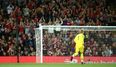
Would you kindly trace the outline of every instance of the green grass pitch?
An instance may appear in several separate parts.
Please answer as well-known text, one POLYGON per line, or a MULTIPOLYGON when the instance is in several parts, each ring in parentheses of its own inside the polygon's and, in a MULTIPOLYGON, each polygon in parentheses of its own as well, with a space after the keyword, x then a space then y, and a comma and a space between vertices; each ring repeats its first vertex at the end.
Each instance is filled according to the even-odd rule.
POLYGON ((66 63, 62 64, 64 63, 60 64, 52 64, 54 63, 50 64, 52 63, 47 64, 49 63, 45 64, 47 63, 39 64, 35 64, 29 63, 31 64, 27 63, 9 63, 5 64, 7 63, 4 64, 0 63, 0 67, 116 67, 116 64, 82 64, 84 65, 80 64, 64 64, 66 63))

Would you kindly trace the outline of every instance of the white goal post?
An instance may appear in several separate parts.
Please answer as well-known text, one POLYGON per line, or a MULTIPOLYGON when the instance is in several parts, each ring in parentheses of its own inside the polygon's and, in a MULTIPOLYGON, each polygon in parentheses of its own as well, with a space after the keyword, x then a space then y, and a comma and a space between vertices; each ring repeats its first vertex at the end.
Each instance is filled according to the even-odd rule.
POLYGON ((68 30, 72 30, 70 31, 82 29, 85 31, 116 31, 116 26, 58 26, 50 25, 44 26, 46 25, 42 26, 38 27, 40 28, 35 28, 35 32, 36 44, 36 63, 43 63, 43 30, 45 29, 49 31, 51 33, 53 33, 53 30, 59 31, 64 30, 62 31, 66 30, 64 31, 68 30))

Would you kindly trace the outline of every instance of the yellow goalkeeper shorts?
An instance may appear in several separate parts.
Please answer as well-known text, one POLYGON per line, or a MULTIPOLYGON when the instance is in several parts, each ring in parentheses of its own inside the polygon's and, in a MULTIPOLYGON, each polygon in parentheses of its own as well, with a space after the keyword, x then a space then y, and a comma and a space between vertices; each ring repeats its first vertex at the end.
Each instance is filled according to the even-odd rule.
POLYGON ((79 53, 77 52, 83 53, 84 51, 84 46, 83 45, 81 46, 75 46, 75 53, 79 53))

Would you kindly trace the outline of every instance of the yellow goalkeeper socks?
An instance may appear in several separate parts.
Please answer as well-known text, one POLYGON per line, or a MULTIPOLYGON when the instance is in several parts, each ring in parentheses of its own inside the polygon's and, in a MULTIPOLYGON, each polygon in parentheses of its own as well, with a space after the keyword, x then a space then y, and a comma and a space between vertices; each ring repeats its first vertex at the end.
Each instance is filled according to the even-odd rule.
POLYGON ((82 52, 80 57, 81 61, 82 63, 84 59, 84 58, 83 54, 82 52))

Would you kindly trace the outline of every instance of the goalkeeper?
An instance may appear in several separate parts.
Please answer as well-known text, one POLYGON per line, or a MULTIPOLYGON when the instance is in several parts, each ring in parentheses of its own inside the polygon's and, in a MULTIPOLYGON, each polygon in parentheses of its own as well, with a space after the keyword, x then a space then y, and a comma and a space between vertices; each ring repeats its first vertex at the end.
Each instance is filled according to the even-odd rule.
POLYGON ((84 31, 83 30, 79 30, 79 35, 78 33, 74 39, 75 45, 75 53, 72 55, 70 60, 72 61, 74 57, 78 55, 79 51, 80 53, 81 64, 85 63, 84 62, 84 54, 83 56, 84 48, 84 33, 83 35, 84 31))

